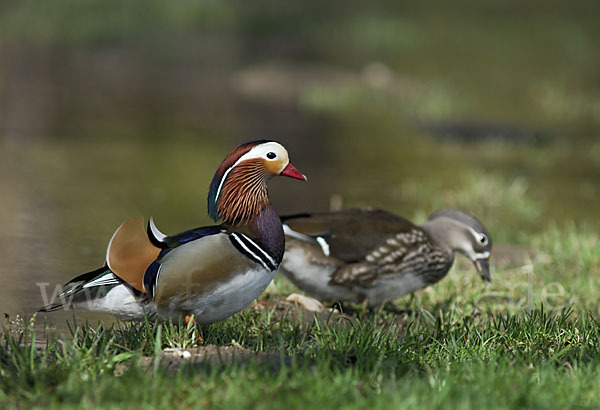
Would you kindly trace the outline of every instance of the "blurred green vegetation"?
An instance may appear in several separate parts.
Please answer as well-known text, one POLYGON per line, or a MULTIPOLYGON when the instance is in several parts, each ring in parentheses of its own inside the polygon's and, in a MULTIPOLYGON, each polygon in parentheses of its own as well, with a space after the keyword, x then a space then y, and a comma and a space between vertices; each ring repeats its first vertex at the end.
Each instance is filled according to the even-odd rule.
POLYGON ((60 0, 44 3, 25 1, 4 1, 0 7, 0 44, 25 42, 42 46, 87 49, 122 47, 160 61, 185 62, 185 55, 196 52, 186 47, 188 38, 217 36, 232 39, 243 47, 236 64, 285 61, 322 64, 360 70, 371 62, 384 62, 397 76, 397 80, 411 85, 407 98, 395 96, 388 90, 371 92, 359 84, 309 89, 306 103, 316 109, 364 106, 366 100, 371 109, 387 109, 430 117, 462 116, 548 127, 575 120, 598 124, 600 103, 597 74, 600 70, 600 30, 597 24, 598 4, 587 1, 483 1, 461 0, 451 3, 429 0, 415 4, 387 0, 366 3, 337 1, 324 3, 315 0, 294 4, 284 4, 271 0, 248 3, 239 1, 172 1, 60 0))
POLYGON ((122 44, 134 44, 158 38, 162 35, 180 31, 198 29, 233 29, 235 22, 234 11, 226 3, 212 0, 197 2, 187 0, 170 2, 155 0, 144 1, 136 0, 126 2, 90 0, 81 1, 71 0, 60 0, 51 3, 26 0, 24 1, 4 1, 1 10, 0 24, 4 42, 17 41, 27 41, 35 44, 87 48, 99 48, 122 44))

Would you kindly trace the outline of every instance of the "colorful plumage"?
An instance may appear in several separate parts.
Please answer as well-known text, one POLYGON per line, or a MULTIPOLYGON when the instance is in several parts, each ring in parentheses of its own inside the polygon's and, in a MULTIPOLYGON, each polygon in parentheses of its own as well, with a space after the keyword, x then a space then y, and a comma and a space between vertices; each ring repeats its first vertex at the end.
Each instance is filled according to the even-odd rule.
POLYGON ((268 200, 267 179, 279 175, 306 180, 289 162, 287 151, 278 143, 268 140, 258 140, 243 144, 234 149, 219 166, 211 183, 208 198, 208 210, 211 217, 221 224, 193 229, 176 235, 168 236, 159 231, 151 218, 146 228, 141 217, 131 218, 118 228, 109 243, 104 267, 77 277, 67 283, 69 287, 59 296, 59 300, 40 309, 46 311, 69 307, 112 314, 123 319, 141 319, 147 314, 155 314, 161 319, 194 315, 196 323, 205 324, 224 319, 246 307, 264 290, 273 277, 283 257, 285 239, 280 219, 268 200))

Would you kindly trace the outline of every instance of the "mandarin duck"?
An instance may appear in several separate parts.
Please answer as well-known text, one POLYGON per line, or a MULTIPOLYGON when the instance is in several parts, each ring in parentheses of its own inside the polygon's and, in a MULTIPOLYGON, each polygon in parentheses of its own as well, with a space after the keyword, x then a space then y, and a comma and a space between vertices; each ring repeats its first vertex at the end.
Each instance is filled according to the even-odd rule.
POLYGON ((473 262, 483 280, 490 281, 488 260, 492 249, 491 237, 486 229, 477 219, 460 211, 448 209, 435 212, 422 226, 417 226, 406 219, 379 209, 352 209, 328 213, 302 214, 282 217, 286 239, 286 251, 281 267, 282 273, 307 294, 320 300, 357 303, 366 303, 370 306, 376 306, 424 288, 441 280, 452 266, 455 252, 461 253, 473 262))
POLYGON ((79 276, 66 283, 67 288, 59 295, 59 301, 43 307, 41 311, 73 308, 111 314, 122 319, 142 319, 147 314, 155 315, 162 320, 181 317, 192 318, 199 324, 208 324, 225 319, 246 307, 263 292, 272 279, 283 257, 285 239, 280 219, 270 203, 267 190, 267 180, 278 175, 307 180, 289 161, 287 152, 283 146, 271 140, 258 140, 243 144, 234 149, 219 166, 210 185, 208 200, 208 213, 219 225, 200 227, 176 235, 168 236, 159 231, 151 217, 146 228, 141 217, 130 218, 115 231, 108 245, 105 266, 79 276))

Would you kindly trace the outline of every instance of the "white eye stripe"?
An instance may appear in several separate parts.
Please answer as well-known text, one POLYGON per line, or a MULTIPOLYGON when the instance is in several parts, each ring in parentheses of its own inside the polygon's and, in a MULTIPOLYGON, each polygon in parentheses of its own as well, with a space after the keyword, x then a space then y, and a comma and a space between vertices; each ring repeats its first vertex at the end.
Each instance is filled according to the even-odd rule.
POLYGON ((218 201, 219 196, 223 185, 229 173, 239 162, 239 160, 225 172, 220 182, 215 198, 215 202, 218 201))
POLYGON ((488 237, 484 234, 476 231, 472 228, 471 227, 467 227, 469 231, 473 236, 477 242, 483 245, 487 245, 489 241, 488 237), (483 238, 483 243, 482 241, 483 238))
POLYGON ((268 142, 256 146, 251 149, 246 153, 239 158, 223 175, 219 184, 214 201, 218 201, 219 196, 223 185, 228 175, 231 171, 234 168, 240 163, 248 159, 265 158, 268 153, 273 152, 277 155, 274 159, 278 157, 276 151, 283 151, 282 154, 286 152, 284 148, 279 143, 273 142, 268 142))

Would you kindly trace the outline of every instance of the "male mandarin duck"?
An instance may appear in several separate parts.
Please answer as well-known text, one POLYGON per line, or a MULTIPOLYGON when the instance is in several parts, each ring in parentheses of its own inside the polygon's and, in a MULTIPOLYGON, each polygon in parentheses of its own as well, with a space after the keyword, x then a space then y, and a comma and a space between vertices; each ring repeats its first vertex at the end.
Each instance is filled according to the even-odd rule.
POLYGON ((281 222, 269 200, 266 180, 278 175, 307 180, 289 161, 287 151, 279 143, 269 140, 258 140, 243 144, 234 149, 219 166, 211 183, 208 198, 208 209, 210 216, 222 224, 193 229, 173 236, 167 236, 158 231, 151 217, 146 229, 141 217, 131 218, 118 228, 108 244, 105 266, 77 277, 68 282, 69 287, 59 296, 60 302, 45 306, 40 311, 50 311, 68 307, 111 314, 123 319, 141 319, 146 314, 155 314, 161 319, 193 316, 197 324, 209 324, 226 318, 248 306, 267 286, 272 279, 283 257, 285 240, 281 222))
POLYGON ((329 213, 305 214, 282 217, 286 239, 286 251, 281 267, 282 273, 308 295, 327 301, 362 303, 366 301, 369 306, 376 306, 436 283, 445 276, 453 264, 455 251, 461 253, 472 261, 484 281, 490 281, 488 261, 492 247, 491 237, 484 226, 475 218, 460 211, 449 209, 436 212, 420 227, 405 219, 382 210, 370 209, 352 209, 329 213))

